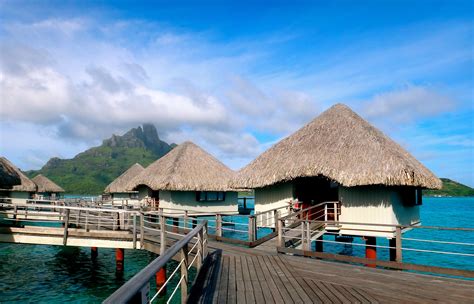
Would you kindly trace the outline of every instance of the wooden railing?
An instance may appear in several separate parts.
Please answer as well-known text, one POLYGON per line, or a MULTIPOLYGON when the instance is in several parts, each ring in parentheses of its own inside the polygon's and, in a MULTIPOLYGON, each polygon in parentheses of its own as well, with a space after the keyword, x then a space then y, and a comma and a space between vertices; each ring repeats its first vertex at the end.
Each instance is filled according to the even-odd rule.
POLYGON ((276 223, 278 223, 278 219, 282 213, 285 215, 291 212, 292 204, 268 210, 251 215, 242 215, 234 213, 216 213, 190 209, 186 210, 181 210, 164 208, 160 208, 158 212, 152 212, 148 214, 162 214, 165 218, 165 222, 174 221, 168 226, 176 229, 189 229, 189 226, 204 221, 209 222, 209 229, 208 234, 210 238, 220 241, 252 247, 257 246, 270 239, 276 237, 276 223), (260 228, 269 228, 274 230, 272 232, 262 235, 260 228))
MULTIPOLYGON (((304 210, 279 220, 278 231, 278 252, 339 261, 372 265, 397 269, 443 274, 468 278, 474 278, 474 270, 459 269, 455 268, 404 262, 403 255, 408 252, 412 252, 442 256, 448 256, 468 259, 467 262, 471 261, 471 268, 474 255, 474 242, 452 240, 449 236, 445 240, 416 237, 403 237, 403 231, 427 230, 436 230, 438 237, 442 231, 449 232, 464 232, 463 240, 474 239, 474 228, 461 228, 430 226, 392 225, 372 223, 363 223, 317 220, 310 220, 300 216, 304 210), (314 251, 312 244, 316 245, 316 250, 318 244, 340 244, 347 245, 347 241, 338 241, 337 237, 341 236, 340 232, 328 231, 327 227, 339 226, 350 225, 350 230, 357 233, 357 231, 362 235, 368 231, 372 234, 391 232, 394 236, 388 246, 351 243, 352 246, 361 246, 365 248, 369 247, 374 249, 389 250, 389 255, 392 260, 370 259, 366 258, 319 251, 314 251), (324 236, 334 236, 336 240, 329 240, 324 236), (422 247, 418 244, 429 244, 430 248, 422 247), (436 245, 444 247, 441 249, 432 249, 436 245), (445 249, 449 246, 455 247, 455 249, 445 249)), ((355 237, 354 233, 347 237, 355 237)), ((458 264, 463 265, 462 260, 458 264)))
MULTIPOLYGON (((179 280, 167 301, 168 304, 177 293, 180 288, 181 299, 181 303, 186 303, 188 295, 188 290, 189 270, 193 265, 197 268, 198 274, 202 266, 208 255, 207 246, 207 222, 205 221, 198 225, 187 234, 182 239, 166 250, 156 259, 123 285, 102 303, 152 303, 165 288, 174 277, 179 275, 179 280), (163 286, 158 287, 153 296, 149 296, 150 286, 150 281, 160 269, 167 266, 165 265, 173 259, 173 257, 178 254, 181 256, 177 266, 173 270, 163 286), (195 257, 190 261, 191 254, 195 257)), ((161 223, 163 231, 165 231, 163 221, 161 223)))

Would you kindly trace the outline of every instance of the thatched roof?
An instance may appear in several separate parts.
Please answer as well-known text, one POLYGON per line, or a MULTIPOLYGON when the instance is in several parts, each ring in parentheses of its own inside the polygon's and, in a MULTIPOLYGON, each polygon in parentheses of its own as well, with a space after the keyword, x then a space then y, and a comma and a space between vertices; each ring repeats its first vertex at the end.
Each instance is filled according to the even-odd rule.
POLYGON ((20 177, 13 166, 12 166, 10 162, 6 161, 6 159, 2 157, 0 157, 0 189, 3 189, 10 188, 14 185, 18 185, 22 183, 20 177))
POLYGON ((229 181, 233 177, 234 172, 201 148, 191 142, 184 142, 150 165, 140 174, 132 180, 128 187, 130 189, 136 188, 140 185, 145 185, 149 187, 153 190, 196 191, 226 191, 231 190, 228 185, 229 181))
POLYGON ((33 182, 16 167, 10 161, 3 157, 0 157, 2 163, 5 164, 19 176, 21 183, 18 185, 16 185, 11 188, 8 187, 3 189, 11 191, 30 192, 35 192, 37 187, 35 183, 33 182))
POLYGON ((240 171, 232 184, 237 187, 256 188, 292 180, 299 177, 323 176, 339 183, 344 186, 379 185, 402 186, 402 185, 436 189, 441 187, 441 181, 431 172, 404 149, 343 104, 336 104, 293 134, 277 143, 240 171))
POLYGON ((65 190, 52 181, 46 177, 40 174, 31 179, 37 186, 37 192, 42 193, 54 193, 65 192, 65 190))
POLYGON ((124 193, 133 192, 129 190, 127 190, 127 185, 130 181, 144 170, 144 169, 140 164, 136 163, 133 165, 127 170, 123 173, 105 188, 104 193, 124 193))

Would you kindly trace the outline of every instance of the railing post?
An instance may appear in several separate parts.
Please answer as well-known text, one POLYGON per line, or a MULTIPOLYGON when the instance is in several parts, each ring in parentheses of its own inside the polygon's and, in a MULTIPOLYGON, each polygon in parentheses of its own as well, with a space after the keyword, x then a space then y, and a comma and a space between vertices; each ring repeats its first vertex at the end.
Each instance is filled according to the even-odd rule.
POLYGON ((310 222, 308 221, 306 222, 307 236, 307 241, 306 246, 307 244, 307 250, 310 251, 311 251, 311 239, 310 222))
POLYGON ((205 230, 203 234, 204 237, 203 242, 203 261, 207 256, 207 250, 208 232, 208 222, 206 221, 204 226, 205 230))
POLYGON ((185 304, 187 302, 188 292, 187 288, 188 282, 188 244, 186 244, 182 247, 181 252, 181 258, 183 262, 182 261, 181 268, 181 274, 182 278, 181 285, 181 303, 185 304))
POLYGON ((100 230, 101 217, 101 213, 99 210, 98 215, 97 226, 97 230, 100 230))
POLYGON ((183 221, 184 231, 185 235, 187 233, 186 231, 188 227, 188 210, 185 210, 184 213, 184 217, 183 221))
POLYGON ((199 253, 195 253, 198 255, 197 260, 197 266, 196 264, 197 271, 199 271, 202 265, 204 258, 203 254, 204 248, 204 227, 199 231, 198 236, 198 247, 199 253))
POLYGON ((89 231, 89 211, 86 211, 85 227, 86 231, 89 231))
POLYGON ((163 209, 160 209, 159 213, 160 229, 160 255, 162 255, 165 253, 166 249, 166 218, 163 214, 163 209))
POLYGON ((142 213, 140 213, 140 248, 143 249, 144 245, 144 214, 142 213))
POLYGON ((220 214, 216 214, 216 236, 218 237, 222 237, 222 215, 220 214))
POLYGON ((16 219, 17 219, 17 205, 14 205, 14 214, 13 218, 16 219))
POLYGON ((136 214, 133 214, 133 233, 132 231, 133 237, 133 249, 136 249, 137 235, 137 226, 136 228, 137 223, 136 218, 136 214))
POLYGON ((76 228, 79 228, 80 218, 81 209, 80 211, 79 209, 77 214, 76 221, 76 228))
POLYGON ((119 230, 125 230, 125 215, 127 214, 123 213, 118 213, 119 221, 119 230))
POLYGON ((277 223, 279 215, 279 210, 275 209, 274 211, 273 209, 273 225, 276 230, 277 227, 277 223))
POLYGON ((397 226, 396 229, 396 262, 402 263, 402 247, 401 230, 401 226, 397 226))
POLYGON ((328 211, 327 204, 325 204, 324 207, 324 221, 327 222, 328 220, 328 211))
POLYGON ((113 219, 113 231, 117 230, 116 229, 118 219, 117 218, 117 213, 113 213, 112 215, 113 219))
POLYGON ((282 219, 278 219, 277 227, 278 233, 278 247, 284 247, 283 244, 283 224, 284 224, 282 219))
POLYGON ((250 242, 254 242, 256 239, 256 220, 255 216, 251 216, 249 217, 248 230, 248 239, 250 242))
POLYGON ((63 241, 63 245, 65 245, 67 244, 68 230, 69 220, 70 210, 68 209, 66 209, 66 216, 64 222, 64 232, 63 241))
POLYGON ((306 247, 305 242, 305 223, 303 220, 301 223, 301 246, 302 250, 305 250, 306 247))

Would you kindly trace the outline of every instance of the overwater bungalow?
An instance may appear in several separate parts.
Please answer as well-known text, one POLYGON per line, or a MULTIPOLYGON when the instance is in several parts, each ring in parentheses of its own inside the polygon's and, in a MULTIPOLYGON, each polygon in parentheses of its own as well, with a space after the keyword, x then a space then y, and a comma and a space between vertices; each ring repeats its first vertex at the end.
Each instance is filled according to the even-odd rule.
POLYGON ((161 208, 166 208, 167 212, 174 210, 195 210, 212 213, 216 212, 229 213, 237 213, 238 209, 237 198, 237 192, 228 186, 230 179, 234 177, 234 172, 214 157, 195 144, 189 141, 181 144, 153 163, 130 182, 128 189, 139 191, 139 199, 152 199, 161 208))
POLYGON ((48 178, 41 174, 40 174, 31 179, 36 185, 37 186, 37 190, 35 196, 36 199, 55 200, 60 199, 62 194, 66 191, 48 178))
POLYGON ((12 186, 21 184, 21 180, 20 177, 13 166, 2 157, 0 157, 0 189, 11 189, 12 186))
MULTIPOLYGON (((440 189, 441 181, 423 165, 399 145, 343 104, 337 104, 291 135, 277 143, 241 170, 232 184, 235 187, 255 189, 255 212, 260 212, 298 202, 299 209, 326 202, 332 203, 322 204, 318 219, 336 220, 347 222, 398 225, 415 225, 420 223, 419 207, 422 203, 422 189, 440 189)), ((363 226, 365 227, 343 224, 337 227, 340 234, 374 237, 383 237, 394 238, 394 227, 363 226)))
POLYGON ((17 175, 20 179, 20 184, 15 185, 10 187, 8 186, 0 189, 0 198, 10 198, 13 203, 26 203, 27 199, 32 199, 37 189, 36 184, 32 181, 7 159, 3 157, 0 157, 0 161, 5 168, 8 168, 9 171, 13 169, 13 174, 17 175))
POLYGON ((140 174, 144 169, 140 164, 136 163, 133 165, 118 177, 105 188, 103 197, 109 198, 113 200, 132 201, 138 201, 139 196, 138 195, 138 191, 132 190, 127 189, 127 185, 131 182, 131 180, 140 174))

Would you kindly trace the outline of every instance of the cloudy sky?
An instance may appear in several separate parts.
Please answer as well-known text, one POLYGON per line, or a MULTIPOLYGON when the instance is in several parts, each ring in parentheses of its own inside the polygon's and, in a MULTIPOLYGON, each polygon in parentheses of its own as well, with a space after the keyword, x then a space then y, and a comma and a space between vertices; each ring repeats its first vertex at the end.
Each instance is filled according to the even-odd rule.
POLYGON ((40 168, 51 156, 70 158, 113 134, 120 134, 145 122, 153 122, 157 127, 161 138, 169 142, 195 141, 235 170, 242 167, 275 142, 293 132, 338 101, 346 104, 398 142, 441 177, 450 177, 474 187, 474 148, 473 9, 471 1, 379 1, 354 4, 348 1, 287 4, 259 4, 242 2, 238 5, 224 5, 216 1, 198 5, 190 2, 177 5, 174 1, 142 3, 121 1, 114 5, 101 1, 80 1, 66 4, 62 1, 0 1, 0 152, 24 170, 40 168))

